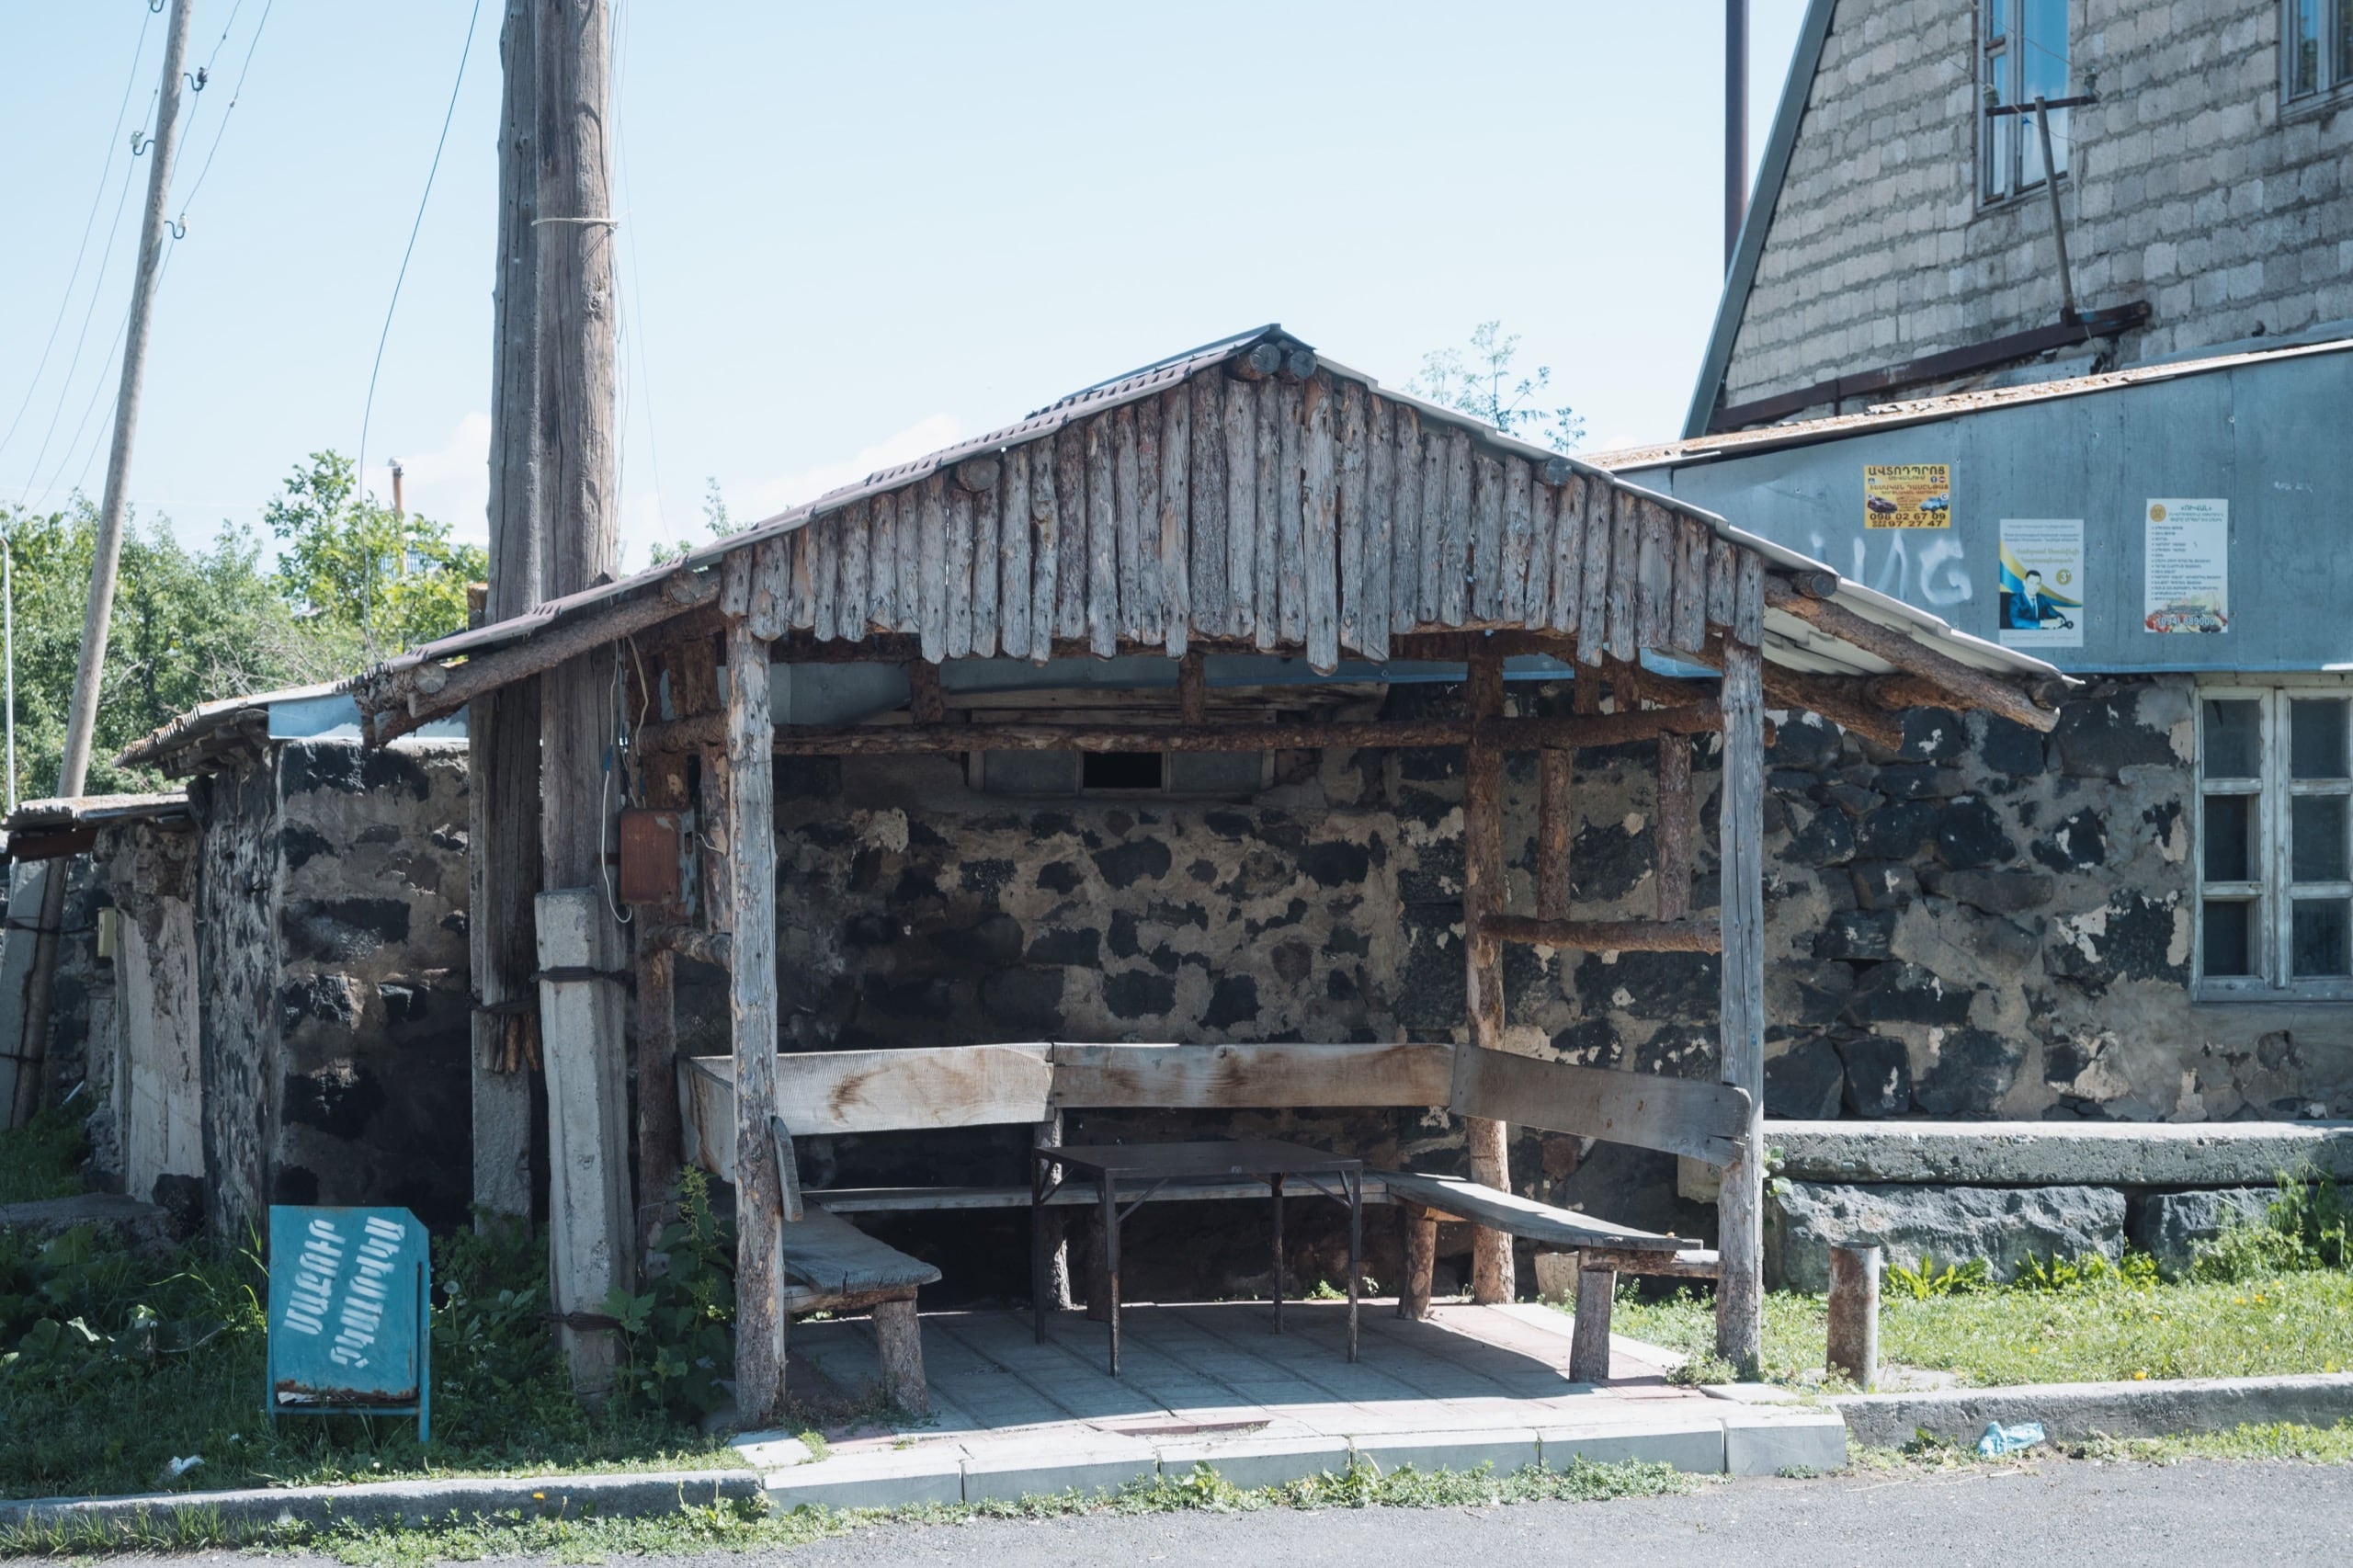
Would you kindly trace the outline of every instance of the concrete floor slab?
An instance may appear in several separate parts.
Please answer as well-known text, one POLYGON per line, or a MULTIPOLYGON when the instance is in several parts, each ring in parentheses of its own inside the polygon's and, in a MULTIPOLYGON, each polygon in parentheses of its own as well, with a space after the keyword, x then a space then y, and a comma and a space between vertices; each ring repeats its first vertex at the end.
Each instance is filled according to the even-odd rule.
MULTIPOLYGON (((1726 1465, 1726 1424, 1745 1407, 1667 1384, 1658 1374, 1665 1353, 1637 1345, 1614 1366, 1626 1381, 1590 1386, 1567 1378, 1571 1318, 1545 1308, 1438 1304, 1426 1321, 1404 1321, 1388 1301, 1365 1303, 1358 1361, 1347 1360, 1344 1305, 1293 1302, 1279 1335, 1264 1303, 1139 1305, 1122 1310, 1122 1376, 1109 1376, 1105 1327, 1070 1312, 1051 1316, 1042 1344, 1028 1313, 992 1310, 925 1314, 922 1323, 935 1414, 931 1422, 829 1434, 830 1455, 772 1472, 768 1490, 779 1503, 824 1501, 841 1506, 992 1498, 1116 1486, 1155 1474, 1180 1476, 1206 1461, 1236 1485, 1262 1486, 1346 1467, 1358 1455, 1383 1468, 1513 1470, 1541 1461, 1646 1460, 1719 1473, 1726 1465)), ((796 1324, 793 1351, 850 1394, 875 1376, 870 1327, 856 1319, 796 1324)), ((1745 1440, 1744 1461, 1779 1469, 1811 1460, 1822 1439, 1777 1429, 1745 1440)), ((767 1434, 779 1460, 792 1459, 785 1434, 767 1434)))

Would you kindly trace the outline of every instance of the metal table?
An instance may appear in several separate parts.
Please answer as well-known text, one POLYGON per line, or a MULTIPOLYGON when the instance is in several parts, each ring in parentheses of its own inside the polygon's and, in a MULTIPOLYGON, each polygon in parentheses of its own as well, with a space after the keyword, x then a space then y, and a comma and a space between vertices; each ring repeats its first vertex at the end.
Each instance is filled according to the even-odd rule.
POLYGON ((1351 1363, 1358 1358, 1363 1161, 1269 1139, 1120 1145, 1041 1145, 1032 1148, 1032 1283, 1037 1337, 1044 1342, 1047 1297, 1046 1202, 1073 1175, 1090 1174, 1098 1188, 1107 1278, 1110 1373, 1120 1372, 1120 1233, 1125 1217, 1173 1182, 1252 1176, 1267 1181, 1272 1199, 1272 1288, 1274 1332, 1281 1333, 1284 1282, 1282 1217, 1286 1177, 1300 1176, 1318 1192, 1346 1204, 1349 1210, 1347 1355, 1351 1363), (1340 1191, 1326 1187, 1322 1177, 1336 1177, 1340 1191), (1132 1196, 1122 1209, 1122 1190, 1132 1196))

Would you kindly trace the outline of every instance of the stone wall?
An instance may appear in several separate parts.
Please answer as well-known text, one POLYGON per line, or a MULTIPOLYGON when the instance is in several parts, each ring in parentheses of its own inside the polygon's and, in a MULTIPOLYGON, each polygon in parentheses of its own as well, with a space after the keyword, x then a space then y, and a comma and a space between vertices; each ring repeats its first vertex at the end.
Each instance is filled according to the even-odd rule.
MULTIPOLYGON (((2150 324, 2113 346, 2121 365, 2353 316, 2353 191, 2342 174, 2353 146, 2353 116, 2294 104, 2282 113, 2278 0, 2074 0, 2070 6, 2075 91, 2096 72, 2101 104, 2071 111, 2072 167, 2061 183, 2077 296, 2086 310, 2148 301, 2150 324)), ((1993 207, 1978 203, 1976 24, 1973 0, 1839 0, 1728 369, 1723 395, 1735 403, 2057 321, 2060 299, 2047 194, 2040 187, 1993 207)), ((2058 374, 2091 368, 2077 349, 2058 374)))
POLYGON ((167 1207, 184 1222, 201 1213, 204 1165, 199 979, 195 902, 197 835, 188 824, 131 823, 102 831, 96 856, 119 915, 113 964, 117 997, 111 1036, 91 1052, 88 1076, 94 1107, 89 1124, 95 1165, 104 1170, 107 1187, 167 1207))
MULTIPOLYGON (((779 761, 779 881, 784 1050, 1040 1040, 1224 1041, 1462 1038, 1461 754, 1435 750, 1282 755, 1274 787, 1245 801, 1108 795, 1021 801, 974 792, 953 758, 779 761)), ((1716 964, 1697 955, 1558 955, 1517 948, 1506 964, 1514 1048, 1582 1062, 1712 1075, 1716 964)), ((1349 1149, 1379 1165, 1461 1171, 1460 1123, 1443 1112, 1292 1112, 1229 1115, 1129 1113, 1073 1116, 1071 1139, 1264 1133, 1349 1149)), ((1712 1211, 1675 1197, 1672 1157, 1530 1132, 1512 1151, 1522 1190, 1633 1223, 1709 1234, 1712 1211)), ((1634 915, 1653 907, 1647 746, 1586 754, 1574 862, 1583 908, 1634 915)), ((1129 1257, 1140 1289, 1247 1290, 1264 1279, 1263 1205, 1183 1205, 1142 1210, 1129 1257)), ((804 1141, 804 1179, 813 1185, 900 1181, 1017 1183, 1027 1128, 804 1141)), ((960 1214, 948 1222, 901 1221, 893 1238, 960 1265, 949 1276, 1020 1291, 1027 1231, 960 1214)), ((1535 757, 1509 759, 1506 827, 1516 897, 1532 907, 1535 757)), ((1301 1278, 1338 1278, 1340 1232, 1307 1202, 1294 1204, 1301 1278)), ((1452 688, 1395 687, 1392 712, 1458 701, 1452 688)), ((1372 1272, 1394 1278, 1394 1237, 1374 1224, 1372 1272)), ((706 1008, 696 1049, 724 1050, 725 1032, 706 1008)), ((1696 882, 1703 905, 1714 898, 1711 849, 1696 882)), ((1697 787, 1712 794, 1705 742, 1697 787)))
MULTIPOLYGON (((1771 1115, 2174 1119, 2298 1117, 2353 1108, 2353 1034, 2340 1010, 2189 1005, 2191 687, 2171 677, 2087 687, 2049 737, 1979 715, 1915 712, 1899 755, 1808 719, 1779 716, 1768 792, 1768 1109, 1771 1115)), ((1053 1039, 1129 1040, 1461 1039, 1460 754, 1412 750, 1284 755, 1274 787, 1245 801, 1103 796, 1022 801, 975 792, 953 758, 779 762, 779 877, 784 1050, 1053 1039)), ((1581 1062, 1707 1078, 1716 1072, 1716 961, 1699 955, 1564 954, 1506 949, 1512 1048, 1581 1062)), ((1581 753, 1572 864, 1580 915, 1636 918, 1654 909, 1652 744, 1581 753)), ((1512 1148, 1515 1183, 1529 1195, 1646 1226, 1711 1237, 1712 1209, 1677 1197, 1672 1158, 1588 1140, 1527 1133, 1512 1148)), ((1460 1170, 1460 1128, 1444 1113, 1290 1113, 1226 1117, 1133 1113, 1074 1118, 1073 1139, 1253 1131, 1352 1148, 1378 1165, 1460 1170)), ((1016 1182, 1026 1128, 805 1142, 803 1178, 813 1185, 1016 1182)), ((1165 1255, 1172 1288, 1245 1290, 1264 1273, 1255 1210, 1199 1213, 1191 1206, 1140 1215, 1146 1280, 1165 1255), (1212 1277, 1185 1275, 1207 1241, 1212 1277)), ((1025 1244, 1013 1221, 895 1221, 894 1239, 1017 1294, 1025 1244)), ((1506 767, 1506 833, 1516 907, 1533 908, 1534 756, 1506 767)), ((1715 740, 1694 742, 1699 818, 1692 903, 1704 915, 1715 905, 1715 740)), ((723 998, 705 989, 681 1030, 694 1051, 724 1051, 723 998)), ((1392 714, 1456 700, 1448 688, 1396 687, 1392 714)), ((1515 684, 1513 700, 1557 710, 1566 692, 1515 684)), ((1307 1233, 1305 1267, 1331 1267, 1329 1231, 1307 1233)), ((1376 1225, 1375 1274, 1392 1264, 1391 1239, 1376 1225)))
POLYGON ((2094 683, 2071 702, 2048 738, 1984 715, 1912 714, 1900 758, 1813 722, 1784 723, 1769 758, 1768 1114, 2169 1119, 2296 1119, 2353 1110, 2353 1021, 2341 1007, 2191 1003, 2193 690, 2184 676, 2094 683))
POLYGON ((244 770, 208 775, 191 789, 204 832, 198 896, 209 1217, 219 1233, 239 1237, 269 1203, 404 1204, 436 1227, 462 1222, 471 1187, 464 748, 438 743, 405 743, 378 753, 341 741, 281 741, 244 770))
POLYGON ((277 1202, 404 1205, 437 1229, 462 1223, 471 1197, 466 755, 462 744, 414 742, 373 752, 342 741, 284 742, 278 767, 281 846, 276 920, 279 958, 279 1123, 271 1187, 277 1202))

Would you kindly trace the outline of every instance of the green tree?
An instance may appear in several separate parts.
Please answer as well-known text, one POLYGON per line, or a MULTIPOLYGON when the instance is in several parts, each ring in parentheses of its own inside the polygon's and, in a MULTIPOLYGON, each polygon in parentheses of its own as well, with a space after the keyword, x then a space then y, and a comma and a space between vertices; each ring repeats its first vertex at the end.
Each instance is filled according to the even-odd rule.
POLYGON ((1478 324, 1464 348, 1438 349, 1425 355, 1422 368, 1406 388, 1416 396, 1490 424, 1507 435, 1544 444, 1562 453, 1573 450, 1584 437, 1584 419, 1568 404, 1547 405, 1544 401, 1551 390, 1551 368, 1540 365, 1529 375, 1517 374, 1514 368, 1521 340, 1519 334, 1506 334, 1499 319, 1478 324))
MULTIPOLYGON (((124 746, 199 703, 229 696, 335 678, 357 668, 358 640, 347 631, 298 619, 260 565, 258 543, 248 530, 224 527, 210 549, 189 552, 161 520, 127 526, 111 619, 87 790, 96 793, 159 787, 164 780, 150 771, 118 768, 113 760, 124 746)), ((65 721, 79 657, 97 539, 97 507, 79 495, 55 512, 0 511, 12 551, 18 794, 26 799, 51 795, 58 788, 65 721)))
MULTIPOLYGON (((735 531, 722 491, 715 476, 707 476, 704 512, 710 538, 718 539, 735 531)), ((681 540, 670 544, 657 542, 652 545, 650 564, 658 566, 682 558, 697 547, 691 540, 681 540)))
POLYGON ((281 545, 276 574, 278 591, 299 616, 328 627, 341 626, 356 632, 362 659, 372 660, 460 630, 467 621, 467 585, 488 577, 486 551, 452 541, 449 527, 415 513, 397 513, 356 492, 351 460, 330 449, 312 453, 307 466, 297 465, 285 483, 283 494, 267 506, 263 521, 281 545))

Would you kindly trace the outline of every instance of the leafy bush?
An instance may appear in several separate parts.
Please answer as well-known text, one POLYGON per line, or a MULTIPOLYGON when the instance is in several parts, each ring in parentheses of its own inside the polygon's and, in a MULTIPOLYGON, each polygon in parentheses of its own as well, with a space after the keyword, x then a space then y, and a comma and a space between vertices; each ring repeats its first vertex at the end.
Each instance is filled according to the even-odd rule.
POLYGON ((2029 1255, 2021 1263, 2012 1282, 2015 1289, 2048 1291, 2094 1290, 2119 1287, 2142 1288, 2159 1283, 2160 1274, 2154 1258, 2145 1254, 2127 1252, 2120 1263, 2111 1262, 2104 1255, 2094 1253, 2072 1259, 2055 1257, 2046 1260, 2029 1255))
POLYGON ((2276 1193, 2262 1221, 2232 1225, 2212 1241, 2200 1243, 2193 1249, 2192 1278, 2209 1282, 2234 1283, 2297 1271, 2353 1267, 2353 1244, 2348 1244, 2348 1233, 2353 1233, 2353 1212, 2333 1177, 2302 1172, 2279 1175, 2276 1193))
POLYGON ((1916 1268, 1890 1264, 1883 1272, 1882 1288, 1887 1293, 1916 1301, 1924 1301, 1985 1290, 1995 1285, 1984 1259, 1973 1259, 1957 1266, 1949 1263, 1938 1272, 1932 1256, 1924 1254, 1916 1268))
POLYGON ((688 1421, 720 1409, 731 1397, 722 1381, 732 1377, 734 1306, 734 1239, 732 1226, 713 1213, 706 1174, 689 1167, 679 1175, 677 1217, 657 1238, 656 1253, 664 1267, 648 1272, 642 1292, 633 1294, 616 1287, 608 1295, 604 1312, 619 1321, 624 1358, 617 1381, 616 1397, 634 1409, 688 1421))

